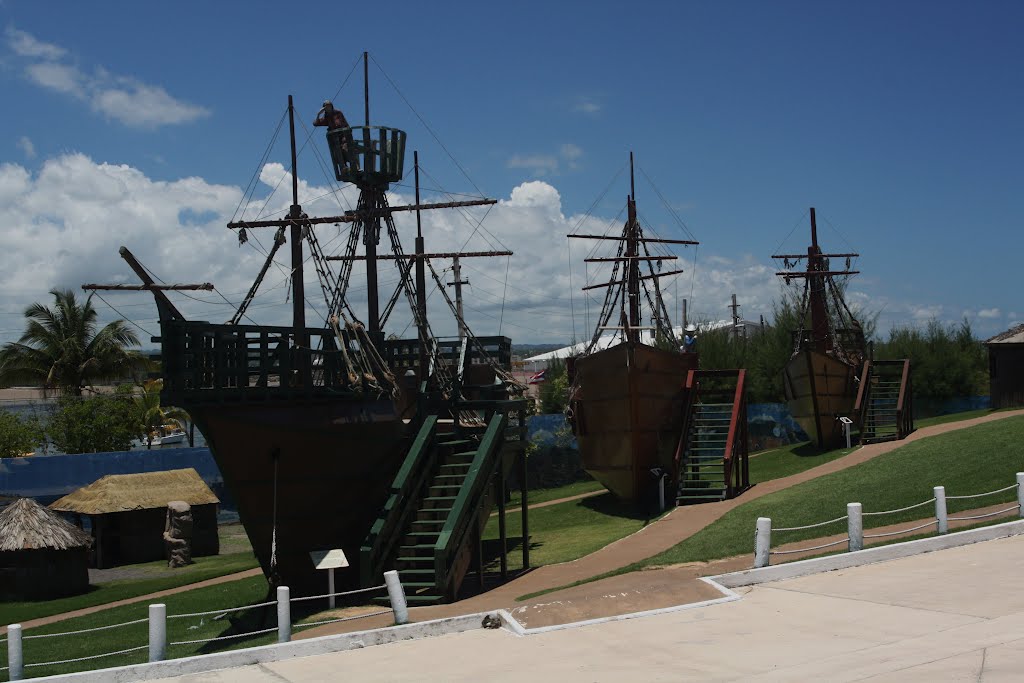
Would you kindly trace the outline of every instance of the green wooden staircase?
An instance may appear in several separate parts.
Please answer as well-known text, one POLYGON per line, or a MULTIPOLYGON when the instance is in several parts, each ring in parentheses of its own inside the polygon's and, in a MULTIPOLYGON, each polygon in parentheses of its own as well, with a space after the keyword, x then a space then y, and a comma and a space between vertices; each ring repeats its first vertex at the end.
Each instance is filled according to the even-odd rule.
POLYGON ((441 423, 435 414, 425 418, 391 487, 389 497, 360 550, 361 583, 366 586, 377 584, 383 571, 397 569, 410 605, 434 604, 454 600, 473 561, 477 559, 477 572, 482 578, 481 535, 493 505, 519 450, 519 431, 526 425, 508 427, 508 415, 495 411, 481 427, 460 426, 441 433, 441 423))
POLYGON ((676 458, 678 484, 677 503, 681 505, 718 501, 733 497, 750 487, 749 480, 745 386, 745 370, 715 371, 690 370, 687 376, 683 426, 676 458))
POLYGON ((860 440, 863 444, 903 439, 913 431, 911 369, 909 359, 894 360, 864 361, 854 413, 859 417, 860 440))

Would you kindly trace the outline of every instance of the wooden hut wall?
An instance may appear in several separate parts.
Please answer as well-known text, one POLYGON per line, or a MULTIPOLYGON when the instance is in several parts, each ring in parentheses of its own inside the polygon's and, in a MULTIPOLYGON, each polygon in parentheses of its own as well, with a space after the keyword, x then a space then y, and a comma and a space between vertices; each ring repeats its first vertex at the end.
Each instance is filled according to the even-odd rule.
POLYGON ((995 409, 1024 406, 1024 346, 989 344, 991 406, 995 409))
POLYGON ((44 549, 0 552, 0 599, 11 600, 35 600, 56 598, 84 593, 89 587, 87 548, 81 547, 66 550, 44 549))
MULTIPOLYGON (((95 545, 94 563, 100 568, 154 561, 167 558, 163 535, 166 519, 166 508, 147 509, 93 516, 92 520, 95 545)), ((193 556, 217 555, 219 551, 219 541, 217 533, 217 504, 193 506, 193 556)))

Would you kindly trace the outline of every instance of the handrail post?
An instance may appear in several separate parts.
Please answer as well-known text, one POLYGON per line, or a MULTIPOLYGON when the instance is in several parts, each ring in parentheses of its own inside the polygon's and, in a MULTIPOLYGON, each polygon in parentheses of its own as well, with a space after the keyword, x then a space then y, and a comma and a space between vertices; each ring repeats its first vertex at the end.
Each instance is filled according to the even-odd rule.
POLYGON ((1018 510, 1020 518, 1024 518, 1024 472, 1018 472, 1016 474, 1017 490, 1018 510))
POLYGON ((285 643, 290 642, 292 631, 290 608, 290 590, 288 586, 279 586, 277 589, 277 619, 278 643, 285 643))
POLYGON ((767 567, 770 562, 771 529, 771 519, 766 517, 759 517, 756 522, 755 549, 754 567, 757 568, 767 567))
POLYGON ((935 514, 937 521, 937 532, 940 534, 946 534, 948 531, 948 518, 945 491, 944 486, 937 486, 933 488, 933 493, 935 500, 935 514))
POLYGON ((851 552, 863 550, 863 533, 862 504, 858 502, 854 502, 847 505, 848 525, 848 550, 851 552))
POLYGON ((24 675, 24 665, 22 643, 22 624, 10 624, 7 633, 8 665, 9 669, 8 674, 10 681, 19 681, 23 679, 24 675))
POLYGON ((148 625, 149 629, 149 662, 156 662, 165 660, 167 652, 166 611, 166 605, 161 603, 149 605, 148 625))

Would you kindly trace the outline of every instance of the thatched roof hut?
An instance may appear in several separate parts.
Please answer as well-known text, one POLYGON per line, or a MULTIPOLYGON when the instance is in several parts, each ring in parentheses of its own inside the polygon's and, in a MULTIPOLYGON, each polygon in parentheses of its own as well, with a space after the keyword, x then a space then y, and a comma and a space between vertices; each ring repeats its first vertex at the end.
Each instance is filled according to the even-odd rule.
POLYGON ((88 550, 92 542, 89 535, 31 499, 23 498, 16 501, 0 511, 0 596, 11 599, 45 599, 83 592, 88 586, 88 550))
POLYGON ((51 510, 90 516, 94 541, 94 563, 98 568, 156 560, 165 557, 163 534, 168 502, 183 501, 191 506, 193 517, 192 556, 215 555, 219 552, 216 517, 219 500, 193 468, 124 475, 108 475, 62 498, 50 505, 51 510))
POLYGON ((202 505, 218 504, 219 500, 199 476, 194 468, 158 472, 118 475, 108 475, 63 497, 50 505, 51 510, 88 515, 98 515, 156 508, 165 509, 168 502, 178 500, 183 501, 194 507, 202 505))

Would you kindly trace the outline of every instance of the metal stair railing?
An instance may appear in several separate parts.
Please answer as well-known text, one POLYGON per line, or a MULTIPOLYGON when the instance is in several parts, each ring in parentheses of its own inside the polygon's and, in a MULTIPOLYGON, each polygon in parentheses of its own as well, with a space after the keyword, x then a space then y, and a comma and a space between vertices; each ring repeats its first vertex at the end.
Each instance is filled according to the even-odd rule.
POLYGON ((699 386, 696 380, 696 370, 687 370, 687 376, 684 386, 685 396, 682 411, 682 422, 679 440, 674 458, 676 488, 677 490, 685 468, 688 451, 687 445, 689 441, 690 433, 693 427, 693 415, 696 403, 699 386))
POLYGON ((436 586, 449 596, 454 592, 452 569, 456 556, 466 541, 472 525, 480 524, 476 513, 488 491, 488 485, 500 462, 501 447, 504 441, 507 416, 503 413, 495 413, 490 419, 459 492, 448 514, 434 548, 434 561, 436 586))
POLYGON ((749 481, 749 470, 746 455, 748 447, 745 433, 746 429, 745 369, 738 369, 737 374, 737 380, 724 455, 724 470, 727 489, 727 497, 732 498, 740 490, 747 488, 749 481), (733 471, 736 459, 740 460, 738 470, 733 471), (740 453, 738 458, 734 457, 738 445, 740 453))
POLYGON ((862 369, 857 395, 854 406, 854 415, 856 416, 858 429, 862 439, 865 432, 870 394, 870 385, 872 362, 871 360, 865 360, 862 369))
POLYGON ((360 549, 360 577, 363 585, 369 585, 374 579, 400 542, 403 532, 418 509, 425 485, 432 475, 437 457, 437 415, 432 415, 425 418, 411 447, 389 490, 389 497, 360 549))

